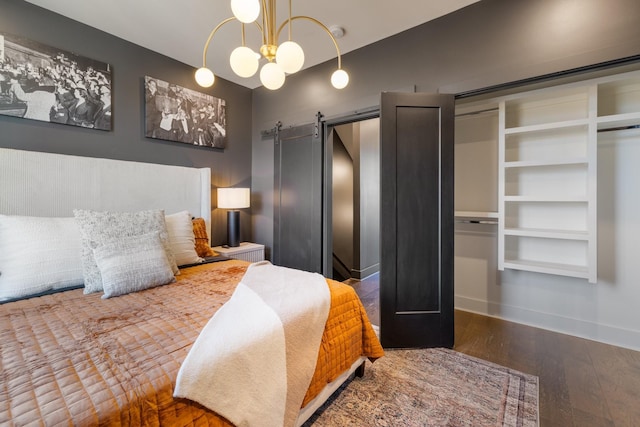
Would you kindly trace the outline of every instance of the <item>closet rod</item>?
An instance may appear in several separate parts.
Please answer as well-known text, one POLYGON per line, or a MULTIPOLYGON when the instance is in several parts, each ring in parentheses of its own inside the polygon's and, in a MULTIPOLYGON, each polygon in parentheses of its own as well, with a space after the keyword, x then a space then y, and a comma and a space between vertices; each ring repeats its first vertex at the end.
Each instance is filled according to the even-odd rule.
POLYGON ((597 133, 598 132, 607 132, 623 130, 632 129, 636 129, 640 128, 640 124, 637 124, 633 125, 623 126, 608 128, 598 129, 597 133))
POLYGON ((475 115, 483 114, 484 113, 497 111, 500 109, 497 107, 493 108, 491 108, 475 111, 465 113, 457 114, 455 115, 456 119, 457 117, 461 117, 475 115))

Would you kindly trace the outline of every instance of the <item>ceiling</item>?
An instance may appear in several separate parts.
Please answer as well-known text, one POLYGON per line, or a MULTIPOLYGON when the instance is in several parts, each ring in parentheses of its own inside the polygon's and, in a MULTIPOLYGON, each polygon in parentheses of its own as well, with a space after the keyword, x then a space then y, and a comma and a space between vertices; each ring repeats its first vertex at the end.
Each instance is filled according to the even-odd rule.
MULTIPOLYGON (((162 0, 110 0, 99 5, 95 1, 79 0, 26 0, 31 3, 60 14, 197 68, 202 66, 203 48, 209 34, 220 21, 232 16, 228 0, 189 0, 185 2, 162 0)), ((474 3, 479 0, 385 0, 373 2, 369 0, 300 0, 292 2, 293 15, 308 15, 320 21, 328 27, 335 25, 344 28, 345 35, 337 41, 342 54, 346 53, 474 3)), ((220 29, 213 39, 207 52, 207 66, 218 76, 249 88, 262 86, 257 75, 247 79, 236 76, 229 67, 228 58, 232 50, 241 44, 240 24, 231 22, 220 29)), ((301 45, 305 53, 304 69, 337 57, 336 50, 328 35, 318 26, 306 20, 298 20, 293 22, 293 40, 301 45)), ((257 27, 249 24, 246 28, 247 45, 258 51, 260 44, 260 35, 257 27)), ((285 0, 278 0, 278 26, 287 18, 288 4, 285 0)), ((343 68, 349 71, 348 61, 344 61, 343 68)), ((286 40, 286 28, 279 39, 286 40)), ((99 61, 105 58, 94 57, 99 61)))

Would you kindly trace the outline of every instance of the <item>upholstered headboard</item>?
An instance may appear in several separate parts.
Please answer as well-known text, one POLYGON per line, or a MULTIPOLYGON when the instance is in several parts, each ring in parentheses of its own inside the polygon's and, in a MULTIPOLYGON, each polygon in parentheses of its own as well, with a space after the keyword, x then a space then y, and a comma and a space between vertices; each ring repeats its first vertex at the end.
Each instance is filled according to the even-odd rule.
POLYGON ((166 214, 187 210, 194 216, 204 217, 209 231, 211 226, 211 170, 207 168, 194 168, 46 153, 0 148, 0 214, 15 215, 60 217, 73 216, 73 209, 86 209, 123 212, 152 209, 164 209, 166 214))

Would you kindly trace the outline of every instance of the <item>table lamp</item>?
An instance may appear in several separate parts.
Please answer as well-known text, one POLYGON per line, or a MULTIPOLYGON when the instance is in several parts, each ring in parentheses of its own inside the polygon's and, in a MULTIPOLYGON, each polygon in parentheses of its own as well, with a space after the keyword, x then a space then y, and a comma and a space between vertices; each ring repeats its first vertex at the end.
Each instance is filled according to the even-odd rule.
POLYGON ((217 193, 218 202, 216 207, 224 209, 228 209, 227 214, 227 242, 229 247, 238 247, 240 244, 240 212, 238 209, 246 208, 250 207, 250 188, 218 188, 217 193))

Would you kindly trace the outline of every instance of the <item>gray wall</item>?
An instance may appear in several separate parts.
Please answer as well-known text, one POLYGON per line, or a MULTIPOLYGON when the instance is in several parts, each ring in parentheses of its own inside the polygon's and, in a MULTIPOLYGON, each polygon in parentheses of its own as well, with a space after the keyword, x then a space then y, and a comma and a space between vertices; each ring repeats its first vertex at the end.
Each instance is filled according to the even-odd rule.
POLYGON ((458 93, 604 62, 640 54, 640 2, 635 0, 483 0, 468 7, 345 55, 342 64, 352 77, 349 86, 341 91, 332 88, 329 79, 337 61, 331 61, 287 78, 284 88, 274 92, 261 88, 253 92, 253 190, 263 202, 258 210, 254 210, 254 239, 270 247, 273 239, 272 181, 260 178, 273 176, 273 144, 260 139, 260 130, 272 128, 278 120, 287 126, 312 122, 317 111, 330 118, 378 105, 381 91, 405 91, 414 89, 425 92, 458 93))
POLYGON ((333 197, 332 201, 333 219, 333 252, 349 269, 349 277, 361 279, 378 271, 380 259, 380 150, 379 118, 334 126, 333 147, 333 197))
POLYGON ((354 266, 354 159, 345 145, 353 147, 353 127, 349 125, 333 133, 333 141, 332 218, 332 232, 333 240, 332 249, 335 261, 336 257, 346 268, 347 272, 334 262, 334 268, 346 278, 351 277, 351 272, 354 266))
POLYGON ((356 247, 357 278, 365 278, 379 270, 380 256, 380 129, 379 117, 356 123, 360 129, 359 156, 357 166, 357 187, 360 196, 356 198, 358 214, 356 220, 359 243, 356 247))
MULTIPOLYGON (((113 112, 113 131, 107 132, 9 117, 0 115, 0 147, 86 156, 195 167, 211 167, 213 186, 251 185, 251 112, 252 92, 247 88, 219 79, 212 89, 201 89, 194 81, 192 67, 20 0, 0 0, 0 31, 25 37, 50 46, 108 63, 112 66, 113 112), (150 76, 225 99, 227 103, 228 146, 224 151, 190 146, 173 142, 144 138, 144 75, 150 76)), ((226 213, 218 209, 213 209, 212 216, 213 243, 218 244, 226 241, 226 213)), ((243 240, 251 239, 250 212, 242 212, 243 240)), ((215 208, 216 198, 212 193, 212 202, 215 208)))

